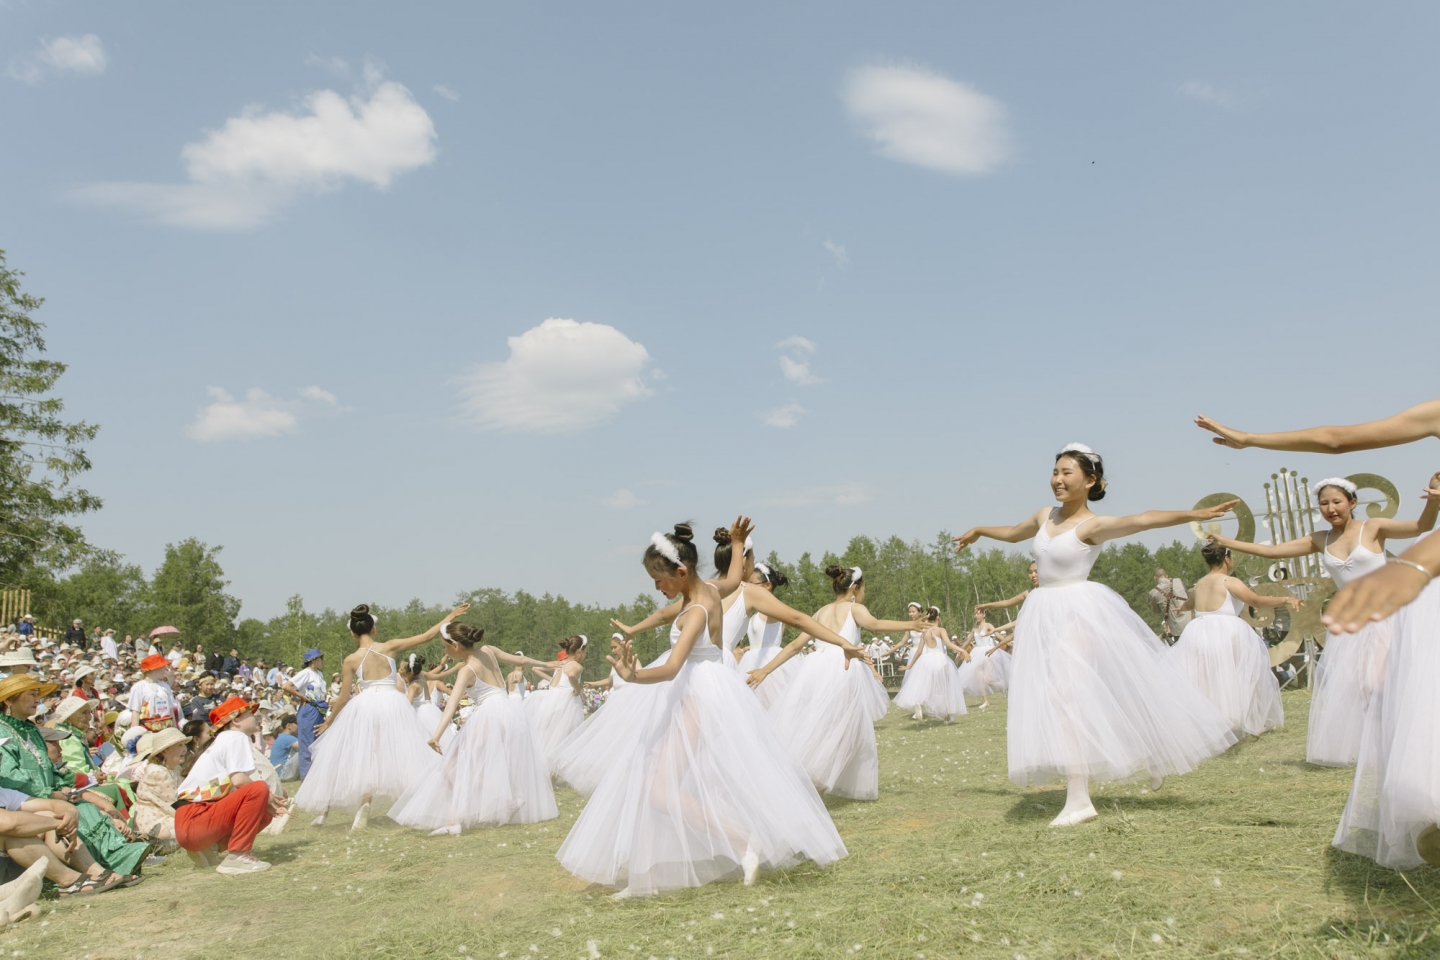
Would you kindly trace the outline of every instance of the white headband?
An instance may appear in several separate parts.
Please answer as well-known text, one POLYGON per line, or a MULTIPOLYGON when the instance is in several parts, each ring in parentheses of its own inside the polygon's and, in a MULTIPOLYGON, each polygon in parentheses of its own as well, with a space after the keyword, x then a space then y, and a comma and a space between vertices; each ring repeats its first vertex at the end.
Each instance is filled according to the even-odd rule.
POLYGON ((1076 452, 1091 456, 1095 456, 1094 450, 1085 444, 1079 443, 1069 443, 1061 449, 1061 454, 1076 452))
POLYGON ((1332 477, 1320 481, 1313 485, 1311 489, 1312 494, 1318 498, 1320 491, 1327 486, 1335 486, 1345 491, 1352 497, 1357 496, 1358 488, 1356 484, 1344 478, 1332 477))
POLYGON ((441 625, 439 633, 441 637, 447 641, 453 642, 448 629, 449 625, 449 621, 445 621, 441 625))
POLYGON ((627 639, 625 635, 619 632, 612 633, 612 640, 617 639, 623 641, 627 639))
POLYGON ((755 567, 756 571, 761 573, 768 582, 771 576, 771 570, 764 562, 756 562, 755 567))
POLYGON ((860 582, 863 576, 863 571, 858 567, 849 568, 852 581, 852 586, 860 582))
POLYGON ((665 535, 659 532, 654 532, 651 538, 651 546, 665 558, 677 567, 683 567, 677 548, 665 535))
POLYGON ((907 606, 907 609, 911 608, 920 609, 924 609, 921 603, 911 601, 907 606))
POLYGON ((581 645, 583 649, 588 645, 588 638, 584 635, 579 635, 581 640, 581 645))

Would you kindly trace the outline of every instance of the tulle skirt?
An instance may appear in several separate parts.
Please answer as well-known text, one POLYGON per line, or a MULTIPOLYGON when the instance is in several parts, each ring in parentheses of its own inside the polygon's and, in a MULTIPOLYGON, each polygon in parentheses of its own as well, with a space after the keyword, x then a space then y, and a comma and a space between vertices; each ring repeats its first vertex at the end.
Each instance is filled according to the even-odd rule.
POLYGON ((869 801, 878 798, 878 756, 874 729, 873 700, 868 683, 874 680, 863 663, 851 662, 848 670, 837 647, 835 654, 820 650, 803 658, 789 684, 770 712, 778 738, 802 764, 816 788, 825 793, 869 801))
POLYGON ((522 702, 542 752, 547 759, 547 763, 553 764, 561 744, 585 719, 581 697, 575 695, 569 683, 565 681, 564 685, 530 693, 522 702))
MULTIPOLYGON (((800 665, 801 661, 792 658, 767 677, 754 691, 764 709, 771 709, 789 685, 800 665)), ((777 656, 783 648, 775 646, 757 648, 753 647, 745 653, 740 662, 739 669, 742 680, 747 680, 750 672, 762 668, 777 656)))
MULTIPOLYGON (((1403 870, 1423 863, 1414 846, 1420 831, 1440 821, 1440 705, 1435 692, 1440 689, 1440 583, 1431 583, 1418 599, 1389 618, 1393 636, 1383 686, 1372 696, 1365 715, 1353 786, 1333 842, 1337 848, 1372 858, 1382 866, 1403 870)), ((1329 638, 1326 655, 1336 638, 1329 638)))
POLYGON ((312 764, 295 797, 296 805, 303 809, 318 810, 359 806, 366 794, 378 798, 396 798, 440 760, 427 744, 428 734, 421 734, 412 702, 394 687, 382 686, 363 690, 355 695, 311 747, 312 764))
POLYGON ((758 856, 761 868, 784 868, 807 858, 823 866, 847 854, 825 807, 799 763, 778 744, 764 711, 733 668, 718 661, 690 660, 671 682, 654 684, 656 709, 630 741, 630 746, 606 772, 558 852, 560 863, 579 878, 645 895, 739 877, 747 848, 758 856))
POLYGON ((1356 633, 1329 636, 1316 668, 1308 728, 1306 758, 1308 763, 1330 766, 1348 766, 1357 763, 1365 711, 1375 694, 1383 688, 1392 633, 1392 620, 1368 624, 1356 633))
POLYGON ((987 656, 984 651, 972 652, 970 659, 959 668, 965 692, 969 696, 984 697, 1008 690, 1012 661, 1011 655, 1006 651, 1001 650, 987 656))
POLYGON ((1239 616, 1221 615, 1197 617, 1190 622, 1170 651, 1171 655, 1206 697, 1226 719, 1234 733, 1257 736, 1266 731, 1282 727, 1284 721, 1278 682, 1270 667, 1267 648, 1257 633, 1239 616))
POLYGON ((444 752, 444 756, 402 794, 389 811, 389 817, 402 825, 429 830, 451 825, 467 827, 485 824, 531 823, 559 816, 548 769, 522 705, 502 693, 486 697, 479 703, 444 752))
POLYGON ((867 665, 859 661, 852 661, 849 672, 857 673, 861 679, 860 687, 863 692, 865 709, 872 723, 877 723, 887 715, 892 702, 888 690, 867 665))
MULTIPOLYGON (((664 685, 622 683, 613 687, 604 703, 567 736, 557 749, 551 763, 552 775, 587 798, 593 793, 606 772, 630 746, 633 739, 646 727, 654 711, 659 709, 657 695, 664 685)), ((644 667, 650 668, 664 663, 670 654, 668 649, 644 667)))
POLYGON ((1094 780, 1118 780, 1146 771, 1153 777, 1187 772, 1205 759, 1219 754, 1237 741, 1228 724, 1168 654, 1168 649, 1116 592, 1100 584, 1089 581, 1031 591, 1017 620, 1013 668, 1010 680, 1007 727, 1010 780, 1022 785, 1051 782, 1057 776, 1084 775, 1094 780))
MULTIPOLYGON (((923 651, 905 673, 905 678, 894 702, 897 707, 910 711, 919 707, 933 715, 946 716, 966 713, 964 684, 959 670, 946 654, 944 649, 939 647, 923 651)), ((852 664, 851 670, 861 668, 861 664, 852 664)))
MULTIPOLYGON (((443 718, 443 710, 427 699, 416 707, 416 716, 422 733, 428 743, 443 718)), ((446 729, 439 740, 442 750, 448 749, 449 745, 453 742, 458 733, 457 727, 452 723, 446 729)))

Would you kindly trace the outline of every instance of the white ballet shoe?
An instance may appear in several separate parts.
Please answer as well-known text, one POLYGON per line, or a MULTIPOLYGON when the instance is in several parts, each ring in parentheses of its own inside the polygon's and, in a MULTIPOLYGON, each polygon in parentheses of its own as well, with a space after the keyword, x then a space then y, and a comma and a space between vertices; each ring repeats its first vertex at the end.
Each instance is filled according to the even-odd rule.
POLYGON ((636 892, 627 886, 614 894, 611 895, 611 899, 618 900, 624 900, 637 898, 641 898, 648 895, 636 892))
POLYGON ((1048 825, 1053 827, 1073 826, 1095 818, 1099 815, 1091 803, 1080 809, 1068 812, 1064 810, 1048 825))
POLYGON ((367 827, 370 810, 370 803, 368 802, 362 804, 356 813, 351 826, 351 831, 361 830, 367 827))
POLYGON ((429 832, 428 836, 460 835, 462 827, 457 824, 447 825, 433 830, 429 832))
POLYGON ((988 701, 984 701, 979 705, 978 709, 983 710, 987 709, 989 705, 988 701))
POLYGON ((923 708, 917 707, 913 715, 913 719, 917 721, 923 721, 923 708))
POLYGON ((1161 775, 1152 774, 1150 781, 1150 788, 1152 792, 1158 792, 1163 786, 1165 781, 1165 777, 1162 773, 1161 775))
POLYGON ((951 714, 945 719, 944 724, 949 725, 954 723, 956 719, 954 714, 951 714))
POLYGON ((760 862, 759 856, 752 847, 748 847, 741 860, 741 865, 743 869, 743 881, 745 886, 752 886, 758 874, 760 862))
POLYGON ((311 827, 322 827, 325 825, 328 813, 322 813, 311 821, 311 827))

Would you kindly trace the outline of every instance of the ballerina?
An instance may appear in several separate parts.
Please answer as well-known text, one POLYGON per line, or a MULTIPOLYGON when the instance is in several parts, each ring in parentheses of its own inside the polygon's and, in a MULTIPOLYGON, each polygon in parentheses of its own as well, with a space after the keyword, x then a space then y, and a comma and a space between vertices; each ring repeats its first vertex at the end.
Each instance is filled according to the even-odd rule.
MULTIPOLYGON (((608 678, 597 681, 587 681, 586 686, 608 685, 611 691, 604 702, 562 742, 556 752, 552 766, 553 775, 557 780, 570 786, 586 798, 592 794, 606 772, 629 746, 630 738, 645 725, 648 686, 626 683, 612 665, 608 678)), ((625 633, 615 632, 611 639, 612 655, 619 657, 617 642, 625 642, 625 633)), ((662 663, 669 653, 668 649, 647 667, 662 663)))
POLYGON ((394 802, 388 816, 401 825, 430 830, 430 835, 458 835, 464 828, 487 824, 531 823, 556 818, 558 813, 545 756, 532 729, 525 705, 507 696, 500 663, 538 668, 561 667, 561 661, 548 663, 510 654, 483 643, 484 629, 461 623, 443 624, 440 633, 447 654, 460 664, 449 700, 427 743, 429 748, 443 757, 394 802), (443 743, 461 701, 468 694, 475 706, 448 746, 443 743))
POLYGON ((553 771, 555 759, 561 744, 585 719, 582 699, 581 677, 589 640, 582 634, 564 639, 560 645, 567 658, 553 663, 554 671, 548 675, 533 665, 532 671, 550 681, 550 687, 526 697, 523 703, 541 749, 553 771))
POLYGON ((321 811, 311 825, 324 825, 330 808, 359 805, 350 829, 357 830, 366 827, 373 797, 398 797, 435 762, 414 719, 414 711, 401 687, 394 656, 436 638, 443 626, 468 611, 469 603, 462 603, 441 621, 420 635, 381 642, 375 639, 376 619, 365 603, 354 607, 349 618, 349 629, 358 649, 343 660, 340 690, 325 722, 317 727, 317 734, 324 734, 312 747, 312 768, 294 797, 297 807, 321 811), (358 684, 359 693, 352 698, 351 689, 358 684))
MULTIPOLYGON (((447 667, 448 657, 442 657, 441 663, 433 670, 426 671, 424 655, 413 653, 401 665, 402 674, 408 681, 408 693, 416 711, 416 717, 422 733, 428 738, 439 722, 443 712, 444 695, 449 692, 442 679, 446 675, 459 669, 459 664, 447 667)), ((448 746, 458 732, 458 728, 451 724, 442 736, 441 741, 442 748, 448 746)))
POLYGON ((955 663, 943 652, 946 647, 959 656, 966 654, 939 624, 939 607, 932 607, 923 630, 909 661, 902 669, 906 671, 906 676, 895 698, 895 705, 906 710, 913 709, 913 719, 923 721, 926 708, 934 715, 944 717, 947 725, 954 722, 955 716, 966 713, 964 684, 955 663))
MULTIPOLYGON (((1434 692, 1440 685, 1440 590, 1433 577, 1440 568, 1440 536, 1432 533, 1384 566, 1341 587, 1321 618, 1333 636, 1355 632, 1393 615, 1391 645, 1384 682, 1366 712, 1354 781, 1333 842, 1334 847, 1374 859, 1380 865, 1403 870, 1427 862, 1440 866, 1440 724, 1434 692)), ((1430 400, 1381 420, 1357 425, 1317 427, 1281 433, 1255 434, 1235 430, 1201 415, 1196 425, 1217 434, 1213 442, 1237 449, 1249 447, 1337 454, 1398 445, 1440 436, 1440 400, 1430 400)), ((1421 496, 1440 497, 1440 488, 1430 487, 1421 496)))
MULTIPOLYGON (((739 662, 739 671, 746 677, 767 664, 781 653, 784 622, 778 619, 771 619, 764 613, 756 612, 749 619, 747 630, 750 647, 739 662)), ((765 683, 753 689, 764 708, 768 710, 776 703, 787 687, 798 666, 792 662, 770 676, 765 683)), ((756 562, 748 583, 772 594, 778 588, 788 585, 788 579, 784 573, 762 562, 756 562)))
POLYGON ((1238 615, 1245 606, 1272 608, 1288 605, 1293 611, 1302 605, 1295 596, 1276 597, 1260 596, 1232 574, 1235 562, 1230 549, 1213 540, 1202 546, 1201 553, 1210 571, 1197 581, 1181 609, 1196 613, 1169 652, 1229 723, 1234 734, 1256 736, 1285 724, 1278 681, 1270 667, 1268 650, 1263 639, 1238 615))
POLYGON ((698 558, 689 524, 677 524, 672 534, 654 534, 642 561, 662 595, 685 600, 671 626, 672 650, 664 665, 640 668, 629 641, 617 642, 612 664, 627 683, 654 687, 652 721, 634 734, 630 748, 606 773, 556 855, 565 868, 582 879, 621 889, 617 896, 639 896, 738 877, 751 885, 761 869, 780 869, 808 859, 823 867, 845 855, 846 849, 802 766, 771 738, 766 715, 735 670, 720 661, 720 592, 697 576, 698 558))
MULTIPOLYGON (((806 657, 771 712, 778 736, 803 763, 817 789, 824 793, 864 800, 878 799, 878 758, 874 725, 890 702, 882 685, 883 709, 875 703, 874 690, 878 685, 869 670, 846 670, 847 662, 827 645, 818 645, 816 653, 806 657)), ((865 589, 861 568, 832 565, 826 568, 836 600, 817 611, 812 619, 858 647, 861 628, 874 632, 910 630, 912 623, 876 619, 863 604, 865 589)), ((812 638, 803 632, 768 663, 748 676, 751 686, 758 686, 780 669, 812 638)))
MULTIPOLYGON (((1328 766, 1351 766, 1357 761, 1365 708, 1384 681, 1386 661, 1391 642, 1391 621, 1372 622, 1356 633, 1338 635, 1328 641, 1316 667, 1307 735, 1306 762, 1328 766)), ((1236 552, 1274 559, 1286 559, 1319 552, 1321 564, 1339 589, 1351 580, 1384 567, 1386 540, 1411 538, 1432 530, 1440 507, 1440 500, 1428 499, 1418 520, 1410 522, 1381 518, 1360 519, 1354 516, 1359 494, 1355 483, 1341 478, 1327 478, 1311 486, 1320 513, 1331 529, 1281 544, 1253 544, 1215 535, 1211 541, 1236 552)), ((1430 483, 1440 488, 1440 473, 1430 483)))
POLYGON ((980 697, 982 701, 979 709, 989 708, 989 694, 1003 692, 1008 688, 1011 659, 1010 654, 1000 647, 996 628, 988 622, 984 609, 977 607, 974 612, 975 625, 971 632, 971 641, 969 653, 970 670, 965 672, 966 693, 980 697))
POLYGON ((1119 780, 1146 770, 1156 790, 1167 774, 1184 773, 1237 742, 1224 719, 1169 657, 1165 646, 1114 590, 1086 579, 1104 542, 1137 532, 1222 517, 1237 501, 1202 510, 1149 512, 1127 517, 1098 517, 1087 506, 1105 495, 1103 458, 1082 444, 1070 444, 1056 455, 1050 485, 1061 506, 1044 508, 1012 527, 976 527, 954 539, 960 550, 983 537, 1013 543, 1033 538, 1039 585, 1024 602, 1015 631, 1016 647, 1009 693, 1007 740, 1010 779, 1021 786, 1067 778, 1066 804, 1051 826, 1072 826, 1098 816, 1089 797, 1089 780, 1119 780))

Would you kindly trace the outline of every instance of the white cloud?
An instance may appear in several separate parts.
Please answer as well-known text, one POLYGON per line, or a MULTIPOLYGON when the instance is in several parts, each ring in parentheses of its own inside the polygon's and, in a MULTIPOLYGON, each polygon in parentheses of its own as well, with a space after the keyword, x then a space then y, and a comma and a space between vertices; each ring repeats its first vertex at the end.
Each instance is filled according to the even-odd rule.
POLYGON ((775 344, 775 349, 790 350, 798 352, 811 353, 815 352, 817 348, 814 342, 802 336, 793 335, 775 344))
POLYGON ((213 399, 211 403, 201 409, 195 421, 186 431, 189 436, 201 442, 235 439, 252 439, 298 432, 298 423, 295 414, 260 388, 253 388, 247 392, 244 400, 238 401, 222 388, 211 386, 206 391, 213 399))
POLYGON ((760 418, 766 425, 781 429, 793 427, 798 421, 799 417, 807 412, 798 402, 792 401, 770 411, 760 414, 760 418))
POLYGON ((39 49, 21 58, 11 61, 8 72, 11 77, 27 83, 36 83, 48 73, 94 76, 104 73, 108 65, 108 58, 100 38, 93 33, 76 37, 67 36, 42 41, 39 49))
POLYGON ((831 505, 848 506, 866 502, 871 498, 869 490, 865 484, 853 482, 837 485, 808 487, 776 494, 766 501, 767 505, 784 506, 806 506, 827 504, 831 505))
POLYGON ((181 151, 189 180, 188 184, 102 183, 79 189, 72 195, 81 201, 127 208, 163 224, 198 229, 231 230, 260 227, 301 195, 332 191, 351 179, 384 190, 399 175, 434 161, 436 134, 431 118, 403 85, 382 80, 376 71, 367 67, 367 92, 347 98, 329 89, 309 94, 298 112, 264 111, 251 106, 181 151))
POLYGON ((782 355, 778 360, 785 379, 795 384, 803 386, 814 385, 823 382, 823 379, 813 374, 808 361, 797 361, 787 356, 782 355))
POLYGON ((835 260, 838 266, 843 266, 849 264, 849 258, 845 247, 828 239, 823 242, 823 246, 832 256, 835 260))
POLYGON ((610 509, 619 510, 627 510, 646 503, 629 490, 623 488, 602 499, 602 504, 610 509))
POLYGON ((1177 91, 1181 95, 1191 99, 1217 106, 1229 106, 1232 102, 1232 98, 1209 83, 1195 80, 1191 80, 1181 84, 1177 91))
POLYGON ((859 123, 865 136, 879 145, 879 152, 887 158, 951 174, 984 174, 994 169, 1009 156, 1010 140, 1003 104, 963 84, 923 68, 901 67, 865 67, 850 72, 842 96, 851 116, 859 123))
POLYGON ((298 393, 304 399, 325 404, 331 406, 338 406, 338 400, 336 395, 318 386, 315 385, 299 388, 298 393))
POLYGON ((552 318, 507 341, 511 355, 503 362, 483 364, 466 375, 461 391, 464 414, 480 428, 516 432, 563 433, 592 426, 613 417, 623 405, 652 394, 643 377, 651 359, 645 348, 609 325, 552 318))
POLYGON ((448 100, 458 102, 460 98, 458 92, 443 84, 437 84, 432 87, 433 92, 448 100))

